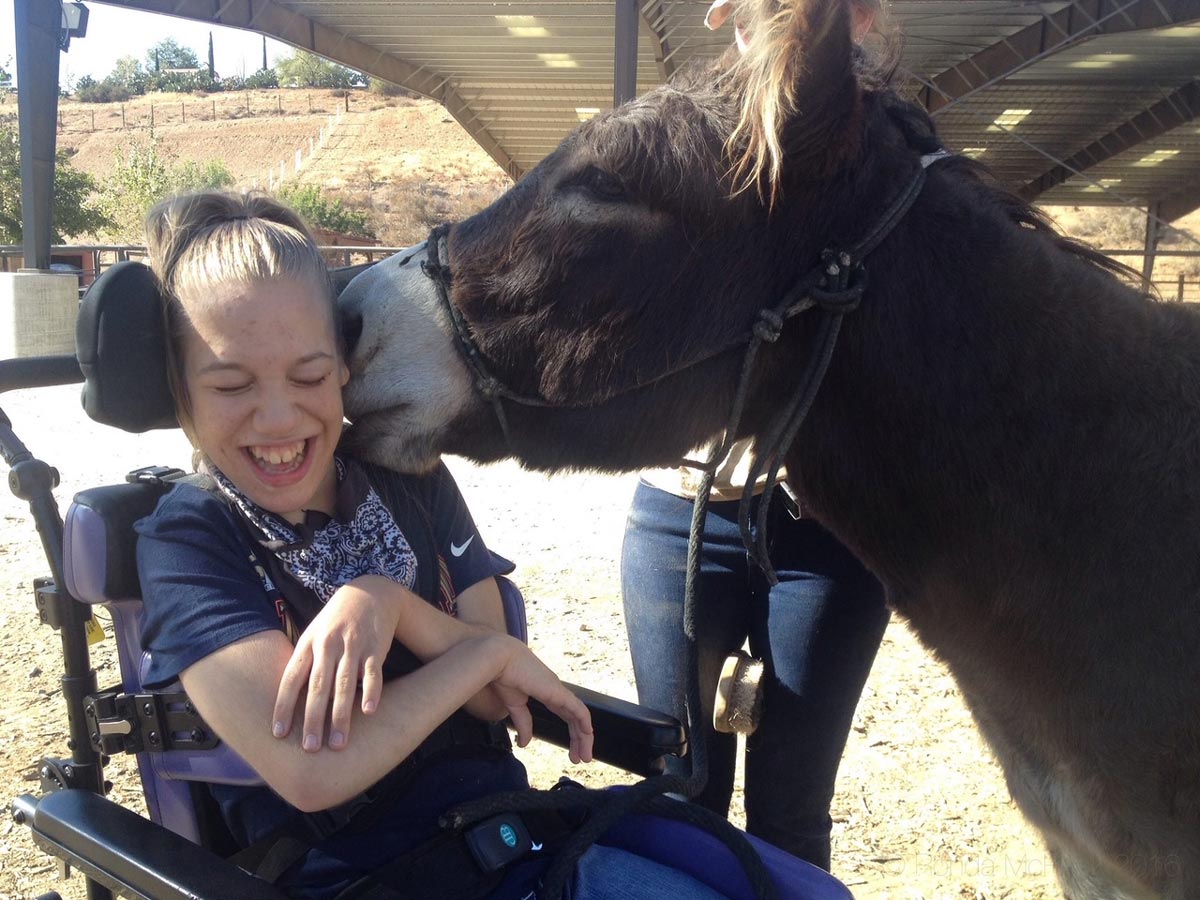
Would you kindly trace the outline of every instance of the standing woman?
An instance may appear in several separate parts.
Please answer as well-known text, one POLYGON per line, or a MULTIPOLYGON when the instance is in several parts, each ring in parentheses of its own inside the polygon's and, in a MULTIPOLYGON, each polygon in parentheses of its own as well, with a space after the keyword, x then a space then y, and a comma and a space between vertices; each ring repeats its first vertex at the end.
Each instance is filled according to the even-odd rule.
MULTIPOLYGON (((747 831, 827 870, 830 866, 830 809, 838 767, 861 693, 889 618, 881 585, 847 549, 777 486, 768 524, 770 558, 780 582, 772 587, 745 552, 737 515, 752 451, 750 440, 737 442, 717 471, 706 519, 697 594, 696 636, 702 709, 699 723, 709 750, 708 784, 695 801, 721 815, 729 814, 737 749, 736 734, 716 732, 712 726, 714 700, 724 661, 748 640, 750 654, 763 662, 759 724, 747 739, 744 788, 747 831)), ((688 642, 682 628, 688 538, 698 477, 690 468, 644 472, 627 519, 621 563, 624 612, 640 703, 687 719, 685 703, 688 642)), ((879 7, 874 0, 851 0, 853 38, 859 45, 871 29, 879 7)), ((716 0, 705 21, 718 28, 737 8, 730 0, 716 0)), ((752 39, 737 22, 734 39, 743 53, 752 39)), ((763 498, 759 492, 749 512, 752 523, 763 498)))

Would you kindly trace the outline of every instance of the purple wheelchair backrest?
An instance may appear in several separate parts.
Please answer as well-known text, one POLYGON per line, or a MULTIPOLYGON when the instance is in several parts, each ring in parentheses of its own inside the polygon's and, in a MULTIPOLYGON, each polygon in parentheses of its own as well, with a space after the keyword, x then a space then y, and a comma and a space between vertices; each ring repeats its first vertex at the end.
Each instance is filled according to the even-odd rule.
MULTIPOLYGON (((64 531, 64 573, 67 590, 81 602, 108 607, 111 613, 123 691, 130 694, 146 692, 143 679, 149 665, 149 655, 141 647, 142 604, 139 597, 109 597, 105 592, 107 565, 110 558, 108 531, 100 514, 88 506, 72 504, 67 513, 64 531)), ((196 781, 250 785, 263 783, 256 772, 225 743, 212 750, 173 750, 165 752, 145 751, 136 755, 149 815, 153 821, 194 842, 201 843, 190 783, 196 781)), ((166 691, 181 690, 177 684, 166 691)))

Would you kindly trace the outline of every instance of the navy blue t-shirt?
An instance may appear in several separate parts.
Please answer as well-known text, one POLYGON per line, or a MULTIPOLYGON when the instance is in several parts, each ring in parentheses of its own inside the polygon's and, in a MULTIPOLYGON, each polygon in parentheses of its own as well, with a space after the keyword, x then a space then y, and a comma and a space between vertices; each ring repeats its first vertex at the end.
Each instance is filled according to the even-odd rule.
MULTIPOLYGON (((227 645, 268 629, 284 630, 284 601, 256 560, 267 551, 255 544, 233 508, 220 494, 182 483, 165 494, 154 513, 138 523, 138 565, 144 599, 143 646, 152 654, 146 684, 157 685, 174 681, 184 669, 227 645)), ((304 865, 284 879, 295 896, 330 897, 356 875, 370 871, 435 834, 437 816, 452 805, 496 792, 527 788, 525 769, 511 754, 481 747, 478 755, 434 761, 368 834, 335 835, 310 854, 304 865)), ((510 572, 513 564, 488 551, 447 468, 441 466, 428 476, 406 476, 374 470, 375 476, 394 479, 381 494, 386 502, 403 498, 407 508, 395 511, 417 556, 417 568, 428 567, 419 582, 425 600, 445 607, 445 594, 453 595, 489 577, 510 572), (423 527, 427 535, 411 533, 423 527)), ((247 846, 299 814, 267 787, 209 785, 236 840, 247 846)))

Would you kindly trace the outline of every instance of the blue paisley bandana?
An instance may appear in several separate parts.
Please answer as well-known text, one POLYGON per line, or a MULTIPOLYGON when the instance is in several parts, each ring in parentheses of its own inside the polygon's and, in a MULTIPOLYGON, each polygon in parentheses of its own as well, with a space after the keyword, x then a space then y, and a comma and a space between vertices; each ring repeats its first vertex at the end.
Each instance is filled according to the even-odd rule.
POLYGON ((262 535, 264 546, 275 555, 297 579, 326 603, 339 588, 361 575, 375 574, 384 576, 412 590, 416 581, 416 558, 408 541, 360 467, 335 456, 338 482, 334 517, 312 510, 305 511, 305 523, 293 524, 253 503, 222 473, 209 463, 208 468, 222 493, 234 503, 244 518, 262 535))

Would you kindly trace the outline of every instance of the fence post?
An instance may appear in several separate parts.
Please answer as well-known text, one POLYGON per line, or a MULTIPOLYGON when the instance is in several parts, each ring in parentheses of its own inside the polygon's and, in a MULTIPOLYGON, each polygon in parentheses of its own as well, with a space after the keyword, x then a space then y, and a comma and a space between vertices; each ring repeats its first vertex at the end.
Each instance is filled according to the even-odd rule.
POLYGON ((251 115, 250 96, 250 91, 246 91, 246 111, 248 116, 251 115))
POLYGON ((155 121, 154 118, 154 104, 152 103, 150 104, 149 125, 151 133, 153 133, 155 121))
POLYGON ((184 101, 181 101, 181 123, 186 125, 186 112, 185 105, 184 101))
POLYGON ((311 94, 310 92, 307 96, 308 104, 308 109, 310 115, 313 111, 311 94))
POLYGON ((277 111, 278 115, 282 115, 282 110, 281 95, 277 92, 277 111))
POLYGON ((93 109, 90 113, 91 117, 91 130, 95 132, 95 113, 93 109))
POLYGON ((345 111, 349 112, 350 108, 350 95, 348 89, 344 97, 344 103, 345 111))
POLYGON ((1185 275, 1181 272, 1178 276, 1177 289, 1177 294, 1176 298, 1177 302, 1183 302, 1185 295, 1185 275))
POLYGON ((121 105, 121 113, 122 129, 125 130, 126 126, 125 107, 123 103, 121 105))
POLYGON ((216 117, 216 103, 214 98, 212 104, 212 120, 215 121, 216 117))

